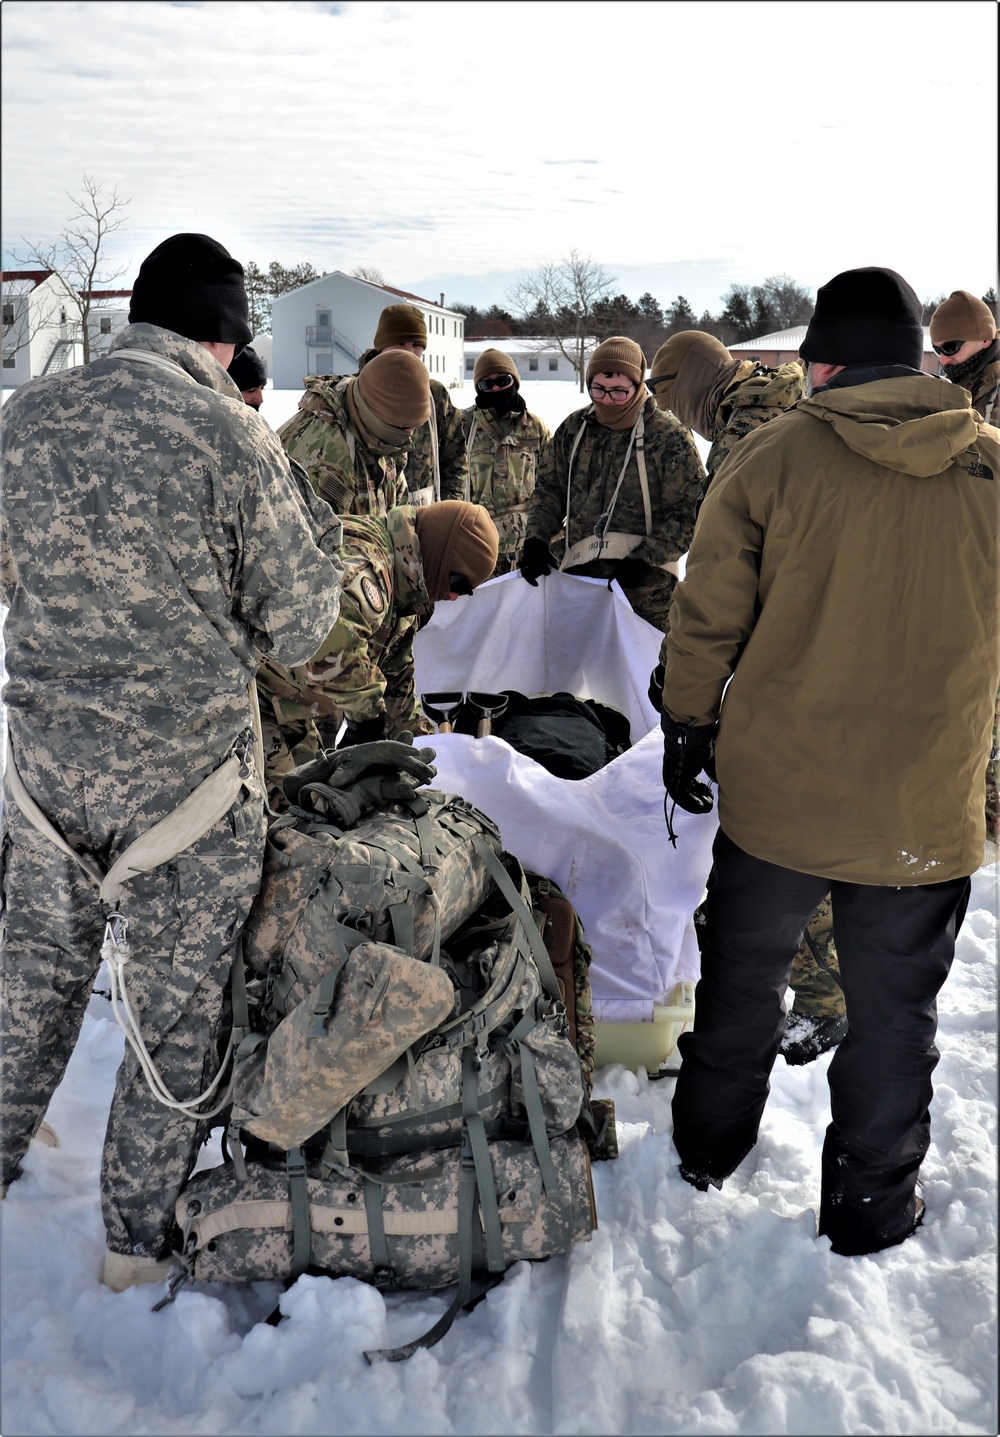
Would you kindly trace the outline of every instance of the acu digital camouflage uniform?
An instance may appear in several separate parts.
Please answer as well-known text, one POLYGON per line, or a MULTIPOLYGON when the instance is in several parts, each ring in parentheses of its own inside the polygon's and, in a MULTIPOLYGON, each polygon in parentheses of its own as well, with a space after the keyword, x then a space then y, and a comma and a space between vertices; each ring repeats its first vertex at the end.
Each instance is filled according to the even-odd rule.
MULTIPOLYGON (((203 346, 149 323, 123 329, 105 358, 23 386, 4 408, 2 585, 9 677, 5 693, 14 760, 28 794, 69 844, 106 870, 137 836, 168 814, 235 750, 244 756, 243 788, 230 809, 206 835, 169 862, 127 881, 121 906, 131 922, 128 982, 145 1043, 167 1087, 180 1100, 196 1099, 215 1070, 223 989, 260 876, 264 837, 262 787, 247 758, 251 741, 250 685, 261 653, 272 651, 295 662, 316 650, 338 611, 340 523, 304 484, 300 493, 275 436, 243 402, 234 383, 203 346)), ((2 1049, 3 1182, 12 1180, 76 1043, 99 960, 105 920, 95 890, 78 865, 25 820, 8 786, 5 794, 2 1049)), ((171 1250, 175 1204, 207 1127, 156 1102, 129 1049, 118 1074, 104 1148, 100 1191, 110 1251, 156 1259, 171 1250)))
POLYGON ((298 412, 276 431, 288 455, 304 467, 315 490, 340 515, 384 516, 391 507, 409 502, 406 471, 409 450, 401 449, 378 455, 369 450, 352 426, 346 395, 350 375, 310 376, 305 379, 306 391, 298 406, 298 412))
MULTIPOLYGON (((677 562, 690 545, 704 482, 704 469, 690 432, 671 414, 659 409, 651 395, 641 409, 653 529, 629 557, 646 563, 645 575, 638 584, 621 585, 635 611, 654 626, 664 631, 676 577, 666 566, 677 562)), ((534 494, 529 502, 525 538, 539 538, 559 556, 563 546, 553 547, 562 530, 565 515, 570 454, 582 425, 584 432, 573 457, 569 533, 564 542, 570 546, 593 535, 612 498, 629 447, 630 430, 613 430, 600 423, 592 404, 566 417, 542 453, 534 494)), ((609 529, 645 536, 645 518, 634 444, 609 529)), ((608 579, 615 577, 617 561, 599 560, 574 568, 572 572, 608 579)))
POLYGON ((527 520, 527 505, 534 490, 541 453, 552 436, 545 422, 527 411, 502 415, 473 406, 460 412, 469 464, 469 484, 464 497, 485 506, 493 519, 499 535, 499 553, 495 576, 518 569, 527 520))
MULTIPOLYGON (((461 411, 455 406, 447 389, 439 380, 428 377, 433 407, 431 419, 414 430, 407 448, 406 469, 409 497, 397 499, 398 503, 414 503, 418 494, 434 487, 434 449, 436 440, 440 481, 439 499, 465 499, 468 465, 461 411), (432 421, 436 426, 435 434, 430 433, 432 421)), ((384 352, 371 348, 362 354, 359 361, 359 371, 379 353, 384 352)))
POLYGON ((269 798, 275 807, 285 807, 280 787, 281 775, 315 757, 321 748, 333 748, 343 717, 359 722, 385 713, 387 738, 405 731, 424 734, 434 729, 421 713, 415 691, 412 644, 419 622, 430 616, 433 607, 426 588, 412 505, 394 507, 384 520, 344 517, 343 582, 339 619, 309 662, 289 668, 265 659, 256 675, 264 735, 269 798))

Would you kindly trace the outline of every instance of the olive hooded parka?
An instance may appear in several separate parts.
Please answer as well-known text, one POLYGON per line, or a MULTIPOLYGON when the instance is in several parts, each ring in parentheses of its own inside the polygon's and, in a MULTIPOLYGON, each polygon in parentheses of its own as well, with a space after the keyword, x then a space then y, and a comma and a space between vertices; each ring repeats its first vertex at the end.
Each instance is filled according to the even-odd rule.
POLYGON ((684 579, 676 591, 668 634, 664 708, 675 718, 702 724, 721 718, 716 748, 721 828, 753 856, 795 870, 866 885, 924 885, 967 875, 981 866, 984 848, 983 794, 1000 660, 998 629, 998 492, 1000 488, 1000 432, 978 420, 965 393, 939 379, 915 373, 823 389, 740 443, 718 472, 701 509, 684 579))

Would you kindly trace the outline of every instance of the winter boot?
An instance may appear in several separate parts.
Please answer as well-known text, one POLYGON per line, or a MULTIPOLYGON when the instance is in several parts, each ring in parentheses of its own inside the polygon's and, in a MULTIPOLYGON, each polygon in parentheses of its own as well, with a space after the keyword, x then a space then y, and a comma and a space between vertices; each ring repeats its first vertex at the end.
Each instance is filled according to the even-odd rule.
POLYGON ((779 1051, 789 1065, 802 1065, 812 1061, 826 1051, 837 1046, 848 1033, 848 1021, 845 1016, 817 1017, 793 1011, 788 1016, 786 1029, 779 1051))
POLYGON ((47 1122, 43 1121, 33 1136, 33 1140, 51 1148, 56 1148, 60 1147, 59 1139, 55 1130, 47 1122))
POLYGON ((139 1284, 167 1281, 174 1264, 171 1259, 161 1260, 150 1257, 116 1253, 109 1250, 105 1252, 101 1277, 102 1283, 113 1291, 120 1292, 139 1284))

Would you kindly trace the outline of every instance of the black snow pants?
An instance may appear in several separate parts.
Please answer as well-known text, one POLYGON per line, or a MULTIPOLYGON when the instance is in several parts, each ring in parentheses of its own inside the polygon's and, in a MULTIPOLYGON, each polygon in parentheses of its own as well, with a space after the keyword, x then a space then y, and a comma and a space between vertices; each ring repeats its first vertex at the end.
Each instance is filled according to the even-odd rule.
POLYGON ((849 1027, 830 1064, 831 1119, 823 1149, 819 1230, 842 1256, 873 1252, 903 1241, 915 1227, 915 1182, 930 1139, 931 1074, 938 1061, 936 997, 949 972, 971 888, 969 878, 902 888, 846 883, 785 869, 747 854, 719 830, 706 903, 706 923, 693 1031, 680 1037, 682 1064, 673 1101, 673 1139, 686 1177, 698 1185, 721 1185, 754 1146, 785 1021, 782 1001, 806 922, 829 890, 849 1027))

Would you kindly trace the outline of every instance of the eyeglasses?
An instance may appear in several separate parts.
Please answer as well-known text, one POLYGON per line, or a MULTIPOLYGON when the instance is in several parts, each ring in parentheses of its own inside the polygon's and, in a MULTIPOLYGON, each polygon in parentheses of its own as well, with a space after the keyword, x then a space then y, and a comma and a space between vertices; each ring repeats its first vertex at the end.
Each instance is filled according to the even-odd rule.
POLYGON ((939 345, 935 344, 932 346, 935 353, 940 356, 951 357, 958 353, 959 351, 967 341, 963 340, 952 340, 939 345))
POLYGON ((470 580, 465 575, 458 573, 451 573, 449 576, 449 592, 461 596, 468 596, 472 594, 473 590, 470 580))
POLYGON ((602 400, 609 400, 614 403, 621 403, 627 401, 635 392, 636 388, 634 384, 627 388, 607 388, 595 383, 589 386, 589 391, 592 398, 602 400))
POLYGON ((509 374, 490 376, 477 381, 476 388, 481 392, 489 392, 493 390, 501 390, 511 386, 513 383, 513 377, 509 374))

